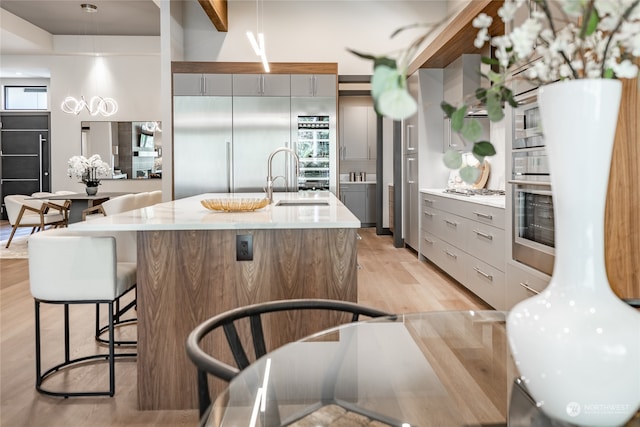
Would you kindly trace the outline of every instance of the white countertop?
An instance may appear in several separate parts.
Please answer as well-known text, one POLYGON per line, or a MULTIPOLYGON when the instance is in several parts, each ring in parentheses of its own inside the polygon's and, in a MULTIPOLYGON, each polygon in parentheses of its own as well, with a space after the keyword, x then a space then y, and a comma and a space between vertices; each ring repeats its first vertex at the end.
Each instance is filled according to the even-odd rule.
POLYGON ((442 189, 419 189, 421 193, 429 194, 453 199, 495 207, 505 209, 506 200, 504 195, 476 195, 468 196, 451 193, 447 193, 442 189))
POLYGON ((263 198, 265 193, 239 193, 235 194, 219 193, 207 193, 122 213, 70 224, 69 227, 77 230, 107 231, 126 230, 150 231, 155 230, 214 230, 237 229, 289 229, 322 228, 360 228, 360 221, 329 191, 315 191, 317 192, 274 193, 273 197, 274 203, 256 211, 231 213, 207 210, 199 201, 206 199, 234 197, 239 198, 263 198), (329 205, 275 206, 281 200, 311 201, 315 200, 327 202, 329 205))

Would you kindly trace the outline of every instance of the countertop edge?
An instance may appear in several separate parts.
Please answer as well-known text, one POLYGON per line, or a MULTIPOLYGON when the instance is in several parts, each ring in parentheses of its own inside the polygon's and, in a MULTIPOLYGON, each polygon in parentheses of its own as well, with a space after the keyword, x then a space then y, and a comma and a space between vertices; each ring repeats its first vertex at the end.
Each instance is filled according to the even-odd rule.
POLYGON ((423 194, 429 194, 441 197, 446 198, 493 207, 501 209, 506 209, 506 196, 495 195, 487 196, 479 195, 467 196, 450 193, 445 193, 443 189, 427 189, 423 188, 418 191, 423 194))

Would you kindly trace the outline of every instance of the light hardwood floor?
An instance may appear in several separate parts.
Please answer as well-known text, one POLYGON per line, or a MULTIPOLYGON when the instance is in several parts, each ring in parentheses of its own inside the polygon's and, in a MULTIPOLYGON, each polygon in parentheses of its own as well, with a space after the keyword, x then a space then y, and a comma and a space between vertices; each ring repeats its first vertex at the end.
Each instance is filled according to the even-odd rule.
MULTIPOLYGON (((116 362, 116 394, 114 398, 76 398, 64 399, 47 397, 35 392, 34 324, 33 301, 29 292, 27 259, 1 259, 0 267, 0 425, 8 427, 117 426, 197 426, 197 410, 181 411, 138 411, 137 406, 135 361, 120 360, 116 362)), ((360 230, 362 239, 359 243, 359 302, 395 313, 437 310, 490 309, 483 302, 429 264, 419 261, 415 253, 409 250, 393 248, 391 236, 377 236, 373 228, 360 230)), ((94 312, 93 307, 72 307, 72 353, 90 350, 96 347, 92 337, 94 312)), ((47 334, 54 334, 62 329, 61 307, 43 307, 43 325, 47 334)), ((68 381, 79 380, 88 384, 97 382, 104 385, 105 371, 96 365, 75 378, 69 377, 68 381)), ((61 343, 61 338, 54 337, 44 342, 45 365, 56 348, 48 350, 50 345, 61 343)), ((0 240, 8 237, 6 222, 0 225, 0 240)), ((196 375, 193 371, 184 375, 196 375)), ((58 357, 63 357, 59 350, 58 357)))

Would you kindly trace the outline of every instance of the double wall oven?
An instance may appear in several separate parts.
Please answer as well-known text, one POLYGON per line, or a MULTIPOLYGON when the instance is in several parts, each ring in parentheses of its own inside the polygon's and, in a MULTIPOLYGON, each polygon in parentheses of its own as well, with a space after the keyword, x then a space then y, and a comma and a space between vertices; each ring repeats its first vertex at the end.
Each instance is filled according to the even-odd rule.
POLYGON ((512 188, 512 225, 512 251, 513 259, 547 274, 552 275, 555 249, 554 234, 554 215, 550 176, 547 157, 537 101, 537 88, 522 84, 514 86, 516 98, 520 105, 513 113, 512 167, 510 184, 512 188))

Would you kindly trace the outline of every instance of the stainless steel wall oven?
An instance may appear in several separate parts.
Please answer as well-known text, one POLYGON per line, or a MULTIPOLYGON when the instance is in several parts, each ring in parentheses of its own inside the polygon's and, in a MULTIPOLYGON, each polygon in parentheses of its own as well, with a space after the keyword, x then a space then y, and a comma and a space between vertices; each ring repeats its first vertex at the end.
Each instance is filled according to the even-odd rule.
POLYGON ((513 119, 512 158, 512 178, 509 182, 512 187, 513 206, 512 213, 512 251, 513 259, 547 274, 551 275, 553 268, 555 245, 554 216, 550 177, 544 141, 537 102, 537 88, 528 86, 522 86, 514 85, 516 97, 520 106, 514 110, 513 119))

